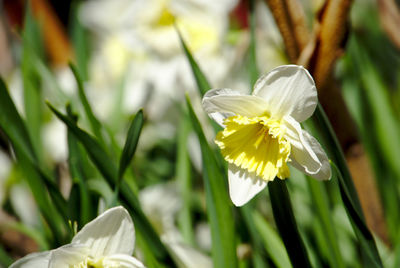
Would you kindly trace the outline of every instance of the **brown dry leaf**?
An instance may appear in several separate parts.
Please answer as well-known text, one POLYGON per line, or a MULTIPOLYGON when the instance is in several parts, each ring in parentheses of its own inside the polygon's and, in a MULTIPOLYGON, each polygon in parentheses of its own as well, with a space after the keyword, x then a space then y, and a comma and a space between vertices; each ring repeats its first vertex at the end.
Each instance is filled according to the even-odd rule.
POLYGON ((9 227, 13 224, 11 223, 16 221, 16 219, 7 214, 0 209, 0 243, 3 247, 8 253, 9 255, 15 259, 20 258, 30 253, 35 252, 39 250, 37 243, 31 238, 26 235, 19 232, 9 227))
POLYGON ((55 66, 62 66, 67 65, 69 61, 71 61, 73 54, 66 32, 51 6, 47 0, 30 0, 31 5, 35 16, 38 20, 42 29, 44 36, 46 49, 49 54, 50 58, 52 62, 55 66))
POLYGON ((400 49, 400 11, 394 0, 378 0, 379 15, 383 28, 393 43, 400 49))
POLYGON ((283 38, 285 45, 287 53, 291 62, 296 62, 296 61, 300 54, 302 49, 305 47, 309 39, 309 34, 306 25, 305 17, 304 12, 300 4, 297 0, 266 0, 267 3, 272 13, 283 38))
POLYGON ((335 63, 337 59, 341 56, 344 51, 344 45, 347 39, 348 29, 348 19, 352 0, 333 0, 335 1, 327 0, 319 16, 319 21, 320 27, 315 41, 316 43, 315 49, 308 64, 308 68, 313 75, 317 85, 321 90, 325 87, 328 81, 335 63))

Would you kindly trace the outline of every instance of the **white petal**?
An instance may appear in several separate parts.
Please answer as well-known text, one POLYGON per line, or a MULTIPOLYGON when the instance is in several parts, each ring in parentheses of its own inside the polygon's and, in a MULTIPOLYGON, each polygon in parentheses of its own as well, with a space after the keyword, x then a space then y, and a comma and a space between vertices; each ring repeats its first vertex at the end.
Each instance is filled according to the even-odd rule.
POLYGON ((210 257, 202 253, 202 252, 195 248, 180 242, 174 242, 172 238, 170 239, 163 237, 163 241, 171 252, 173 256, 177 261, 178 267, 186 267, 207 268, 212 267, 212 261, 210 257))
POLYGON ((307 70, 301 66, 293 65, 285 65, 276 68, 267 74, 258 79, 254 87, 253 95, 261 97, 267 102, 272 116, 275 116, 280 118, 286 115, 289 115, 296 119, 296 121, 301 122, 310 117, 313 113, 317 104, 317 91, 313 79, 307 70))
POLYGON ((115 254, 104 258, 104 259, 102 263, 104 267, 110 267, 129 268, 143 268, 145 267, 140 261, 133 257, 125 254, 115 254))
POLYGON ((134 249, 135 237, 135 232, 132 220, 127 210, 120 206, 109 209, 95 219, 84 226, 76 235, 73 239, 72 243, 84 244, 91 249, 91 256, 96 259, 105 256, 119 253, 122 254, 132 255, 134 249))
POLYGON ((259 178, 254 175, 248 173, 246 170, 238 168, 238 167, 232 164, 229 164, 228 174, 229 184, 229 191, 231 199, 234 204, 239 207, 244 205, 250 200, 258 193, 266 187, 267 183, 266 181, 259 178))
POLYGON ((13 263, 10 267, 11 268, 41 268, 48 267, 51 252, 49 251, 44 251, 46 252, 32 253, 24 257, 13 263))
POLYGON ((223 119, 229 116, 237 114, 244 116, 250 117, 259 116, 267 112, 268 107, 266 102, 262 98, 255 96, 249 95, 245 95, 235 91, 228 89, 214 89, 209 91, 204 95, 202 103, 204 109, 214 120, 220 124, 222 123, 223 119))
POLYGON ((313 137, 306 131, 301 128, 300 124, 290 117, 285 117, 287 129, 286 137, 291 144, 291 165, 298 169, 304 173, 314 178, 321 180, 326 180, 330 179, 331 175, 331 170, 328 158, 326 154, 317 140, 313 137))
POLYGON ((82 262, 88 257, 90 253, 90 249, 85 246, 86 245, 74 244, 73 243, 61 247, 51 251, 50 261, 48 266, 49 268, 68 267, 75 265, 77 265, 82 262))
MULTIPOLYGON (((303 135, 304 139, 308 142, 310 146, 318 158, 319 162, 321 163, 321 167, 319 171, 316 173, 310 173, 307 175, 309 175, 314 178, 320 180, 329 180, 331 177, 331 168, 328 157, 317 140, 307 132, 303 130, 303 135)), ((298 162, 297 160, 293 161, 292 165, 301 171, 305 173, 307 173, 305 167, 300 165, 296 166, 298 162)))

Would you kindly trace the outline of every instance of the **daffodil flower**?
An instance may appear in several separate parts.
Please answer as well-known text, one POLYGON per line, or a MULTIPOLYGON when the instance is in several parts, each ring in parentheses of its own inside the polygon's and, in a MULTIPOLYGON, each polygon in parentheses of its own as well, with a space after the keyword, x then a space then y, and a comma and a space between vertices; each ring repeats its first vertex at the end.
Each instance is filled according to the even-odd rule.
POLYGON ((99 268, 103 267, 106 268, 110 267, 132 268, 145 267, 140 261, 131 256, 134 249, 135 235, 133 222, 129 214, 122 206, 109 209, 95 219, 84 226, 74 237, 71 243, 56 249, 39 253, 33 253, 28 255, 14 263, 10 268, 15 268, 19 267, 26 268, 42 268, 46 267, 53 268, 68 268, 72 267, 76 268, 93 267, 99 268))
POLYGON ((228 176, 230 197, 236 206, 242 206, 266 187, 267 183, 275 178, 285 179, 290 175, 288 163, 308 175, 317 179, 324 180, 331 179, 331 170, 327 156, 316 139, 302 129, 300 123, 308 118, 313 114, 318 102, 315 84, 307 70, 300 66, 292 65, 284 65, 276 68, 257 80, 252 95, 245 95, 229 89, 214 89, 207 92, 203 99, 203 107, 210 117, 225 128, 217 134, 215 142, 219 147, 224 158, 229 164, 228 176))

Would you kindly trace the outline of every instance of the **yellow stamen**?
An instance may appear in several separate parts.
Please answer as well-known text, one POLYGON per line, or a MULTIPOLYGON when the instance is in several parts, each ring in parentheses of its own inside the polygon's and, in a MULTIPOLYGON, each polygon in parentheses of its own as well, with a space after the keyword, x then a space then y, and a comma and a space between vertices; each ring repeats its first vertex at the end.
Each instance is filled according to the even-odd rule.
POLYGON ((99 259, 100 260, 95 261, 90 257, 87 258, 78 264, 74 265, 70 265, 70 268, 103 268, 103 258, 99 259))
POLYGON ((284 137, 285 131, 285 127, 281 125, 279 121, 270 118, 266 116, 254 117, 250 118, 238 115, 224 119, 224 123, 227 127, 216 135, 216 143, 220 148, 223 155, 226 161, 248 171, 248 172, 253 173, 267 181, 272 181, 276 176, 282 179, 289 177, 289 170, 287 164, 291 149, 290 143, 284 137))

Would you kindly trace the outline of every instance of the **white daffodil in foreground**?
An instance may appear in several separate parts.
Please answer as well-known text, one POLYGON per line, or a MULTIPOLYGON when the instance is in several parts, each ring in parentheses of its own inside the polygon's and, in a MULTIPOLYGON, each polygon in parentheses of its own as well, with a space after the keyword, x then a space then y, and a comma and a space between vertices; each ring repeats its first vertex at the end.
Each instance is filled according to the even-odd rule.
POLYGON ((306 69, 300 66, 292 65, 285 65, 274 69, 256 82, 252 95, 244 95, 229 89, 214 89, 207 92, 203 99, 203 106, 206 112, 218 123, 225 128, 218 133, 215 141, 221 150, 222 155, 229 164, 229 190, 232 201, 237 206, 242 206, 259 192, 264 189, 268 182, 277 177, 283 180, 289 176, 288 162, 297 169, 317 179, 324 180, 331 179, 331 170, 327 156, 316 139, 302 129, 300 123, 308 118, 313 114, 318 102, 316 89, 313 79, 306 69))
POLYGON ((131 256, 134 250, 135 234, 133 222, 129 214, 123 207, 119 206, 108 210, 86 225, 75 235, 70 244, 61 247, 50 251, 30 254, 14 263, 10 268, 22 267, 37 268, 51 267, 58 268, 68 268, 72 267, 77 268, 91 267, 102 268, 114 268, 118 267, 125 268, 130 268, 145 267, 140 261, 131 256))

